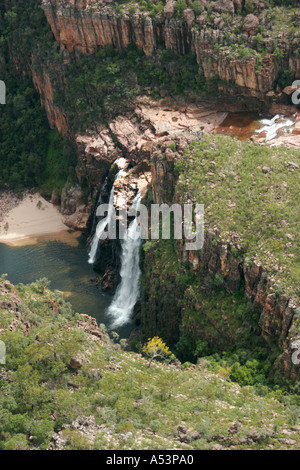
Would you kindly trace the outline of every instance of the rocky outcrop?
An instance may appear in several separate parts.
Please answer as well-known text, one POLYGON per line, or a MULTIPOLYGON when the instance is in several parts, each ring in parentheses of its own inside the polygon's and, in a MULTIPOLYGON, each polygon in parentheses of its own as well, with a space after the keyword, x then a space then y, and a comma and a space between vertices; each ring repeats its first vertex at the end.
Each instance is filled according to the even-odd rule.
POLYGON ((53 129, 57 129, 63 136, 69 135, 70 131, 68 124, 67 119, 62 107, 57 106, 54 102, 54 85, 50 75, 45 68, 41 67, 37 68, 32 65, 32 77, 34 85, 38 91, 40 95, 42 105, 46 112, 50 127, 53 129))
POLYGON ((174 4, 170 1, 165 4, 163 17, 152 18, 138 11, 132 15, 126 10, 119 16, 111 7, 91 0, 76 2, 69 0, 43 0, 42 5, 57 42, 70 53, 82 53, 93 52, 109 44, 120 50, 124 49, 130 44, 135 44, 148 55, 152 55, 162 42, 167 49, 171 49, 177 56, 191 52, 196 55, 200 73, 207 79, 218 78, 222 84, 221 89, 226 95, 230 92, 255 99, 259 102, 269 105, 276 96, 275 85, 281 70, 288 69, 293 73, 295 78, 299 78, 299 59, 297 52, 299 40, 295 39, 292 44, 280 36, 278 45, 284 52, 285 58, 281 60, 279 68, 273 52, 275 47, 272 37, 265 37, 264 44, 267 55, 257 68, 256 60, 228 54, 228 47, 222 51, 221 46, 239 43, 244 46, 255 47, 256 39, 252 37, 259 24, 265 26, 269 17, 261 12, 266 7, 263 2, 254 3, 255 13, 247 15, 243 23, 241 17, 235 16, 225 30, 220 30, 223 21, 220 14, 232 15, 242 8, 242 4, 231 0, 219 0, 213 4, 214 18, 211 25, 206 14, 196 18, 193 10, 189 8, 183 11, 183 21, 173 18, 174 4), (229 34, 236 28, 243 28, 246 33, 238 40, 229 34), (200 28, 193 28, 197 22, 200 28))
POLYGON ((233 14, 235 10, 233 0, 217 0, 214 5, 214 10, 220 13, 229 13, 233 14))
MULTIPOLYGON (((274 90, 280 69, 288 62, 289 69, 297 74, 300 68, 299 58, 296 53, 297 39, 292 45, 280 38, 280 45, 286 52, 285 62, 279 66, 274 56, 272 41, 266 37, 265 42, 267 53, 258 66, 255 58, 242 58, 228 53, 228 48, 223 47, 225 43, 229 46, 236 42, 227 31, 239 27, 242 35, 243 18, 233 14, 244 6, 237 1, 220 0, 213 5, 213 19, 211 24, 206 11, 208 7, 206 0, 201 1, 204 10, 201 16, 196 17, 193 8, 184 9, 182 20, 174 18, 174 1, 167 2, 162 16, 151 17, 137 10, 133 15, 125 4, 123 14, 119 14, 110 6, 94 0, 43 0, 42 5, 54 36, 60 47, 60 66, 54 65, 36 49, 32 58, 32 73, 34 84, 40 94, 51 128, 56 128, 63 135, 75 140, 78 148, 78 164, 76 170, 79 183, 88 187, 94 196, 100 189, 114 160, 124 154, 136 165, 144 151, 149 155, 152 143, 166 135, 173 135, 184 130, 188 132, 211 132, 225 118, 225 111, 258 110, 270 106, 282 91, 274 90), (195 54, 201 75, 207 80, 208 91, 214 96, 218 94, 223 99, 211 98, 211 103, 191 104, 176 102, 167 105, 145 97, 137 99, 133 104, 133 112, 120 115, 104 126, 94 122, 93 130, 87 129, 76 135, 65 111, 63 101, 58 104, 54 94, 64 85, 64 70, 78 55, 93 52, 110 44, 120 51, 131 44, 135 44, 148 56, 153 55, 162 44, 178 56, 191 52, 195 54), (234 15, 230 27, 224 28, 224 20, 221 14, 234 15)), ((241 38, 242 44, 255 47, 255 40, 249 32, 253 31, 253 24, 265 24, 265 16, 261 12, 263 4, 255 5, 255 13, 247 16, 244 23, 247 33, 241 38)), ((66 215, 66 223, 72 227, 82 229, 87 226, 87 211, 80 203, 71 213, 66 215)), ((161 97, 168 96, 168 90, 161 90, 161 97)))
MULTIPOLYGON (((16 288, 8 281, 0 280, 0 307, 5 313, 8 320, 8 324, 4 329, 0 329, 0 334, 6 331, 14 332, 18 331, 22 332, 24 336, 28 336, 36 327, 36 323, 32 319, 34 315, 25 300, 19 294, 16 288)), ((99 327, 95 318, 82 314, 77 318, 75 328, 83 331, 88 334, 90 339, 100 345, 110 344, 109 336, 99 327)), ((60 315, 62 306, 61 299, 59 300, 53 298, 47 288, 41 285, 33 284, 33 288, 35 291, 35 296, 40 295, 40 300, 53 315, 60 315)), ((70 368, 79 369, 84 356, 80 355, 70 359, 70 368)), ((63 329, 70 330, 74 329, 74 324, 70 319, 63 324, 63 329)), ((39 343, 40 337, 36 335, 35 341, 39 343)))
POLYGON ((256 31, 259 24, 259 20, 255 15, 251 14, 250 14, 248 15, 247 15, 244 21, 243 26, 244 31, 249 32, 247 33, 252 34, 256 31))
POLYGON ((122 155, 120 148, 118 148, 112 138, 112 136, 106 128, 102 127, 99 134, 91 133, 88 132, 84 135, 76 135, 76 142, 79 152, 78 164, 76 170, 78 178, 80 182, 86 182, 89 188, 93 188, 99 190, 107 175, 113 162, 122 155))
POLYGON ((61 199, 61 210, 63 223, 69 227, 74 230, 85 230, 90 216, 90 202, 87 197, 83 192, 79 185, 68 187, 68 183, 62 190, 61 199))
MULTIPOLYGON (((300 376, 300 367, 292 362, 293 346, 300 338, 296 323, 299 316, 299 306, 295 298, 287 297, 276 289, 274 281, 267 271, 253 259, 248 259, 245 255, 243 248, 243 242, 237 233, 231 233, 231 242, 225 243, 217 240, 218 230, 214 231, 211 227, 206 226, 205 232, 204 245, 201 250, 191 251, 184 249, 185 240, 178 241, 176 250, 179 258, 184 264, 189 266, 191 272, 199 274, 203 280, 202 287, 209 295, 211 287, 211 279, 221 276, 224 287, 229 296, 243 288, 244 297, 253 306, 250 315, 255 315, 259 318, 257 326, 257 331, 272 348, 275 341, 276 347, 282 352, 274 365, 273 372, 279 376, 282 375, 296 381, 300 376)), ((165 152, 165 158, 161 158, 160 152, 152 152, 152 193, 154 202, 172 204, 179 201, 175 188, 174 163, 180 160, 180 156, 189 143, 185 136, 172 141, 176 144, 172 151, 166 138, 161 145, 161 152, 165 152)), ((160 307, 160 297, 158 293, 157 304, 150 308, 151 313, 144 319, 148 331, 155 325, 155 335, 163 328, 171 335, 167 338, 171 341, 177 338, 183 309, 180 291, 178 291, 178 298, 174 300, 176 307, 176 312, 168 316, 168 327, 164 324, 165 319, 155 313, 160 307)), ((159 287, 168 291, 169 280, 165 279, 166 284, 159 287)), ((153 263, 151 251, 147 262, 153 263)), ((196 310, 199 308, 194 301, 192 308, 196 310)), ((226 329, 219 334, 227 336, 226 329)), ((176 295, 169 291, 169 297, 176 295)))

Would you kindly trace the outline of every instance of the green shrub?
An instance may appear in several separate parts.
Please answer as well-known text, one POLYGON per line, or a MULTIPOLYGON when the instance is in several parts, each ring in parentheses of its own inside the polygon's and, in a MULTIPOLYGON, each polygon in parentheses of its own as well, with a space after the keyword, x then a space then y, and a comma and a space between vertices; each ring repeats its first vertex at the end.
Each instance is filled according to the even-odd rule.
POLYGON ((204 8, 203 6, 199 0, 194 0, 191 5, 191 7, 194 11, 196 15, 196 16, 201 15, 202 12, 203 14, 204 8))
POLYGON ((29 450, 29 445, 26 436, 23 434, 16 434, 11 438, 4 443, 3 445, 3 449, 5 450, 9 450, 20 451, 29 450))
POLYGON ((245 13, 248 14, 254 13, 255 10, 253 2, 251 0, 247 0, 245 4, 244 9, 245 13))
POLYGON ((186 0, 177 0, 174 7, 175 16, 182 18, 183 12, 188 6, 186 2, 186 0))

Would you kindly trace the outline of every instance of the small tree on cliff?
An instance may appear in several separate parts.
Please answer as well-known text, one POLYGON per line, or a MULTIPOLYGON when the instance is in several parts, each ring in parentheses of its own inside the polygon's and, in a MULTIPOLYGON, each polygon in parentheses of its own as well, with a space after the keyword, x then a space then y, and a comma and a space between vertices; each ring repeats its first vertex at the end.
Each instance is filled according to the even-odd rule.
POLYGON ((145 355, 150 358, 148 365, 148 368, 150 368, 151 364, 154 359, 159 357, 163 359, 165 359, 171 352, 164 342, 163 343, 162 339, 157 336, 156 336, 151 339, 149 337, 147 344, 143 346, 142 350, 145 355))

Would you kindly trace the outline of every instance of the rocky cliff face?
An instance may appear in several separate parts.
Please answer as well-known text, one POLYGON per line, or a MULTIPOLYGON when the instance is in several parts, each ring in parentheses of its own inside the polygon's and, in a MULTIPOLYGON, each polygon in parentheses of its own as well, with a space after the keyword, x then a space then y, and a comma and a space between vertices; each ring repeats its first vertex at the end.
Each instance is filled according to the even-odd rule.
POLYGON ((32 66, 32 76, 33 82, 40 95, 42 105, 46 112, 50 127, 53 129, 57 129, 63 136, 67 136, 69 134, 70 130, 68 126, 67 119, 62 109, 54 103, 54 90, 52 81, 49 74, 41 67, 37 70, 32 66))
MULTIPOLYGON (((203 13, 197 17, 192 9, 185 9, 181 18, 174 16, 174 3, 170 1, 166 3, 163 14, 154 18, 141 11, 130 12, 126 4, 122 12, 117 12, 107 3, 90 0, 77 1, 71 0, 43 0, 42 5, 57 42, 70 53, 84 53, 93 52, 107 45, 112 45, 120 51, 132 43, 149 55, 162 45, 179 56, 191 52, 195 54, 199 65, 199 72, 206 79, 215 79, 215 84, 225 95, 244 96, 248 98, 244 105, 258 108, 263 103, 268 105, 281 94, 281 88, 276 84, 281 71, 289 70, 295 78, 299 78, 300 60, 297 51, 299 47, 299 38, 295 37, 291 42, 282 32, 275 40, 270 31, 274 23, 264 2, 254 2, 255 15, 250 13, 246 18, 235 14, 242 10, 242 2, 234 2, 230 0, 220 0, 211 5, 203 1, 203 13), (232 53, 238 45, 266 51, 261 57, 248 58, 239 54, 238 47, 236 53, 232 53), (255 37, 259 27, 264 29, 264 37, 255 37), (234 15, 230 20, 225 15, 234 15), (263 47, 261 43, 257 46, 257 41, 262 41, 263 47)), ((295 24, 299 19, 296 15, 295 24)))
MULTIPOLYGON (((274 365, 274 373, 296 380, 300 378, 300 370, 298 365, 293 364, 292 360, 293 348, 294 343, 300 339, 297 325, 299 314, 299 305, 295 298, 289 298, 283 294, 275 291, 273 281, 266 270, 260 265, 248 260, 245 256, 242 244, 238 234, 233 234, 230 243, 217 242, 217 237, 211 227, 206 226, 204 244, 202 250, 190 251, 184 249, 185 240, 178 241, 176 245, 177 255, 183 265, 189 265, 189 271, 202 278, 202 291, 210 295, 211 291, 211 280, 219 276, 228 295, 233 295, 242 289, 244 298, 252 305, 252 314, 258 317, 257 332, 270 345, 274 344, 282 352, 274 365)), ((159 290, 154 296, 155 300, 146 314, 142 315, 142 323, 148 332, 152 330, 157 334, 164 332, 171 344, 179 339, 178 331, 182 328, 181 322, 187 305, 182 302, 184 292, 174 288, 175 277, 171 282, 171 277, 167 277, 160 283, 159 290), (166 306, 161 299, 164 291, 169 303, 166 311, 167 325, 165 315, 159 315, 160 309, 165 311, 166 306)), ((176 152, 171 151, 167 138, 158 151, 152 153, 152 191, 153 201, 158 204, 179 202, 180 197, 176 192, 176 179, 174 175, 174 164, 188 145, 189 140, 183 136, 176 140, 176 152), (161 158, 160 152, 166 152, 166 158, 161 158)), ((220 336, 227 345, 234 344, 234 338, 228 335, 228 327, 227 320, 220 309, 219 316, 225 327, 219 331, 220 336)), ((151 250, 145 257, 145 269, 150 269, 154 262, 151 250)), ((197 299, 191 298, 189 306, 196 311, 200 309, 197 299)), ((214 328, 218 328, 218 322, 214 322, 214 328)), ((147 286, 145 293, 149 290, 147 286)), ((153 283, 157 282, 152 278, 153 283)))
MULTIPOLYGON (((181 17, 175 17, 175 3, 167 1, 161 14, 154 16, 136 9, 134 13, 130 10, 130 4, 122 5, 123 11, 117 11, 111 3, 92 0, 42 0, 42 6, 55 38, 60 47, 60 65, 55 65, 36 50, 33 57, 32 69, 33 81, 40 94, 51 127, 58 129, 61 134, 76 140, 79 152, 77 171, 79 182, 88 186, 95 193, 99 191, 113 161, 124 153, 136 164, 143 148, 150 147, 157 137, 185 130, 211 132, 226 117, 224 111, 267 110, 275 100, 287 102, 291 99, 283 92, 278 80, 282 71, 289 70, 292 78, 299 77, 300 61, 298 56, 299 38, 292 41, 279 34, 276 44, 285 53, 279 60, 274 52, 275 44, 272 35, 273 20, 263 2, 254 2, 255 12, 245 18, 238 14, 243 6, 242 2, 222 0, 210 6, 203 0, 203 13, 197 16, 190 7, 184 11, 181 17), (198 73, 207 81, 210 103, 191 105, 175 102, 166 108, 165 103, 136 99, 131 115, 120 116, 104 125, 96 124, 97 129, 88 129, 77 134, 69 121, 63 102, 57 103, 55 96, 59 84, 63 88, 65 78, 64 71, 80 55, 94 52, 108 45, 113 45, 117 50, 121 50, 133 43, 148 56, 154 55, 162 47, 172 50, 177 57, 191 52, 196 57, 199 69, 198 73), (253 50, 258 47, 256 34, 260 25, 265 31, 263 40, 264 54, 260 55, 253 50), (234 46, 252 47, 253 56, 248 58, 232 52, 234 46)), ((85 221, 79 221, 79 226, 84 227, 85 221)), ((296 15, 295 24, 300 19, 296 15)))
MULTIPOLYGON (((204 13, 197 18, 192 10, 185 11, 181 19, 174 18, 174 6, 170 1, 165 5, 164 14, 157 19, 141 12, 118 14, 111 7, 92 0, 43 0, 42 5, 66 64, 81 54, 87 54, 111 44, 120 51, 132 43, 143 50, 147 56, 152 55, 161 46, 172 50, 177 56, 192 52, 196 56, 200 74, 207 80, 211 80, 211 96, 216 89, 229 99, 225 109, 234 106, 235 111, 246 109, 264 109, 276 101, 286 99, 278 80, 283 70, 290 70, 292 78, 299 78, 300 60, 297 51, 299 47, 299 38, 291 43, 281 35, 277 42, 279 50, 284 50, 284 56, 278 59, 272 37, 264 36, 265 54, 261 57, 247 58, 230 52, 230 48, 235 42, 256 47, 257 39, 254 34, 259 25, 268 28, 270 21, 263 2, 254 2, 257 6, 255 18, 233 17, 231 25, 224 25, 224 14, 231 14, 243 8, 239 1, 217 0, 212 19, 204 6, 204 13), (237 38, 231 35, 235 27, 239 32, 237 38)), ((130 115, 119 116, 94 132, 89 131, 75 136, 62 109, 54 103, 55 80, 49 70, 42 67, 33 67, 33 78, 46 110, 51 127, 56 128, 63 134, 75 137, 79 150, 77 172, 80 182, 85 182, 95 193, 99 190, 116 158, 125 155, 132 166, 137 166, 144 160, 151 160, 152 170, 152 189, 154 202, 172 202, 174 197, 174 162, 177 158, 169 144, 183 129, 187 132, 183 138, 177 137, 176 146, 179 152, 185 148, 187 135, 198 138, 205 132, 211 132, 225 118, 224 108, 219 112, 214 110, 223 108, 216 98, 211 106, 178 102, 168 105, 155 102, 148 98, 135 101, 134 111, 130 115), (163 148, 167 159, 162 160, 159 156, 163 148)), ((224 280, 226 290, 229 294, 236 293, 244 284, 244 295, 252 304, 259 317, 260 334, 267 340, 275 338, 282 354, 276 369, 295 380, 300 369, 291 363, 292 342, 296 338, 291 325, 296 313, 296 306, 291 299, 274 294, 267 275, 261 267, 254 264, 247 266, 243 258, 242 246, 238 258, 232 256, 231 245, 213 244, 213 234, 207 232, 204 249, 200 252, 185 252, 179 244, 177 250, 179 259, 189 264, 190 270, 204 276, 220 274, 224 280)), ((117 282, 118 255, 111 259, 112 247, 108 246, 104 265, 98 267, 103 280, 112 291, 117 282), (112 268, 107 271, 108 259, 112 260, 112 268)), ((170 317, 170 331, 179 331, 181 308, 178 302, 177 316, 170 317)), ((80 212, 78 203, 71 209, 66 196, 64 207, 67 212, 80 212)), ((162 320, 157 316, 157 329, 162 320)), ((128 191, 126 184, 120 191, 128 191)), ((156 313, 160 310, 157 300, 156 313)))

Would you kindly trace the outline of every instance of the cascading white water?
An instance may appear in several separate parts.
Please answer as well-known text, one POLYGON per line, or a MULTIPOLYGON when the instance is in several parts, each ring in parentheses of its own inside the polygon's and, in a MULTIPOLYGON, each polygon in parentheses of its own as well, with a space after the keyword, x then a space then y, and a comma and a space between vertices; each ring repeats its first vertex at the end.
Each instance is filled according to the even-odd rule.
POLYGON ((94 233, 96 229, 97 223, 97 214, 96 216, 97 209, 103 202, 102 197, 103 193, 107 192, 106 191, 106 188, 108 183, 107 179, 106 179, 100 191, 100 192, 97 205, 95 212, 92 225, 91 234, 95 234, 94 233))
POLYGON ((121 281, 117 289, 111 305, 106 312, 112 319, 112 328, 119 327, 129 322, 130 318, 139 295, 139 281, 141 272, 139 266, 139 252, 141 241, 141 230, 137 220, 137 213, 139 204, 142 196, 138 194, 133 201, 132 208, 135 218, 128 227, 125 237, 121 242, 122 249, 121 260, 121 269, 120 271, 121 281))
POLYGON ((294 125, 295 122, 291 119, 277 114, 272 119, 268 120, 269 119, 264 119, 260 120, 260 122, 263 126, 263 127, 255 132, 260 133, 265 132, 266 134, 265 140, 267 141, 271 140, 277 136, 277 133, 280 128, 285 128, 283 127, 290 128, 294 125), (279 120, 280 122, 277 121, 279 120))
MULTIPOLYGON (((94 236, 92 240, 91 247, 89 254, 89 258, 88 263, 91 264, 95 263, 99 241, 109 223, 111 222, 111 220, 113 213, 114 188, 113 184, 110 194, 108 212, 107 211, 107 216, 98 223, 94 236)), ((123 170, 120 170, 116 176, 115 181, 117 180, 119 176, 123 173, 123 170)))

